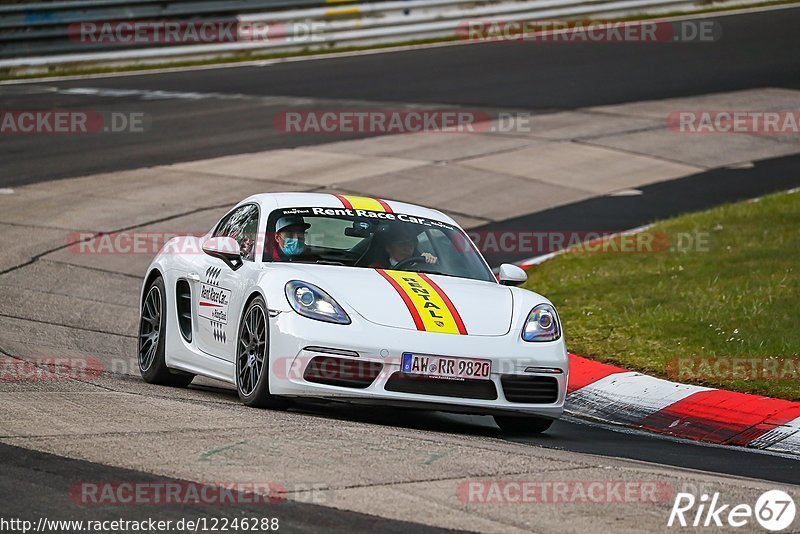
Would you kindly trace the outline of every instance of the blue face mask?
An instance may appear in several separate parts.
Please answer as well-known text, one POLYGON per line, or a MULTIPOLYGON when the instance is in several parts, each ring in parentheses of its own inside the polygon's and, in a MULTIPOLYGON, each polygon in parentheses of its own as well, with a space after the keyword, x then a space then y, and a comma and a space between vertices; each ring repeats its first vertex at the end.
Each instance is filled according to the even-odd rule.
POLYGON ((291 257, 300 255, 305 249, 305 242, 297 238, 286 238, 282 246, 282 250, 285 255, 291 257))

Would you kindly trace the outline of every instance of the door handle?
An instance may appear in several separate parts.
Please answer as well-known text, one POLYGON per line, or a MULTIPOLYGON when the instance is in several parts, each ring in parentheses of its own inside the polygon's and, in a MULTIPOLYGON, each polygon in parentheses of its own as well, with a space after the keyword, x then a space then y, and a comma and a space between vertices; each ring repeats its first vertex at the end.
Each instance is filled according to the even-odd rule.
POLYGON ((201 278, 200 279, 200 275, 194 272, 191 272, 187 274, 187 278, 190 280, 197 282, 199 282, 201 278))

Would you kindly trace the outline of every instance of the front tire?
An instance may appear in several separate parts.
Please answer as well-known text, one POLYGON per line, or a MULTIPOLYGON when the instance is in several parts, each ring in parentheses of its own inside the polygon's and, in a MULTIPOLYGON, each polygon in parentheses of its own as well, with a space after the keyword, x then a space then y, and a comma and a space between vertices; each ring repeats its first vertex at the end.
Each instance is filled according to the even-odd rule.
POLYGON ((160 276, 153 280, 146 290, 140 313, 140 319, 138 343, 138 364, 141 376, 148 383, 178 387, 187 387, 192 381, 195 375, 171 370, 167 367, 165 360, 166 322, 167 309, 166 302, 166 292, 163 280, 160 276))
POLYGON ((267 308, 264 300, 261 296, 257 296, 249 303, 242 316, 237 337, 236 362, 236 381, 237 389, 241 402, 249 407, 280 409, 286 408, 289 404, 287 399, 271 395, 269 389, 269 329, 267 308))
POLYGON ((512 435, 534 435, 539 434, 547 430, 553 423, 552 419, 539 418, 535 417, 505 416, 495 415, 493 417, 497 425, 505 432, 512 435))

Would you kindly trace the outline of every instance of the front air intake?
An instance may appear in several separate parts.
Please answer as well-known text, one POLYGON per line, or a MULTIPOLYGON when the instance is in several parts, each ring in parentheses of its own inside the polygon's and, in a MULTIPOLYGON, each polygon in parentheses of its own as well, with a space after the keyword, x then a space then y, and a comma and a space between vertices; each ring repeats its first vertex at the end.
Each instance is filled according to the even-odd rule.
POLYGON ((362 389, 368 387, 377 377, 383 369, 383 363, 327 356, 315 356, 309 363, 302 377, 309 382, 336 386, 362 389))
POLYGON ((557 402, 559 393, 557 378, 546 376, 501 375, 501 383, 505 397, 509 402, 533 404, 551 404, 557 402))

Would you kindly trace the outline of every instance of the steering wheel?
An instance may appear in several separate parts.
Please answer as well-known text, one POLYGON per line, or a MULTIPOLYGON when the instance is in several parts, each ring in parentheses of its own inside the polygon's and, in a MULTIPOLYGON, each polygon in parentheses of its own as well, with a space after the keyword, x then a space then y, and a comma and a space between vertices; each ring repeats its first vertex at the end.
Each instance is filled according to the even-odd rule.
POLYGON ((425 263, 426 261, 425 257, 421 256, 412 256, 399 261, 391 268, 397 270, 402 270, 407 267, 419 263, 425 263))

